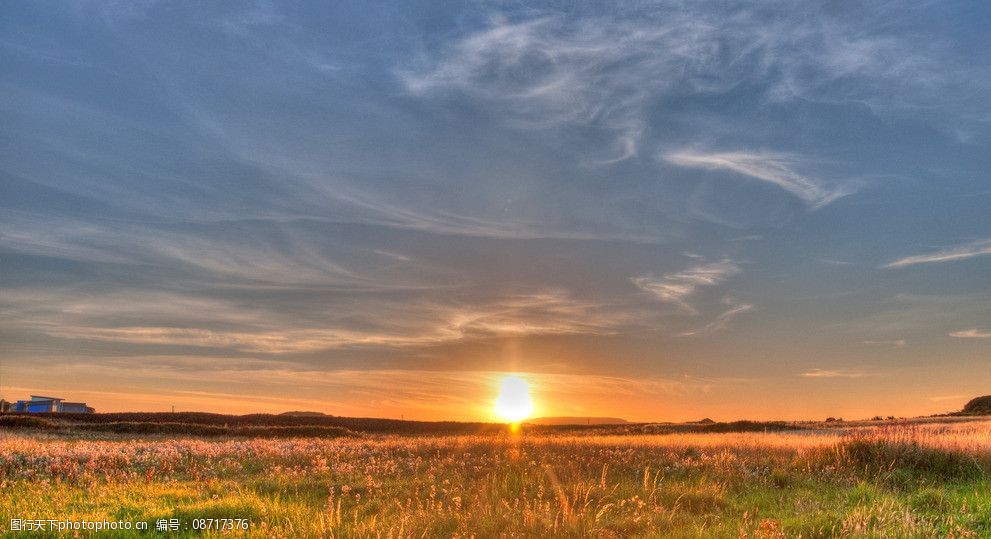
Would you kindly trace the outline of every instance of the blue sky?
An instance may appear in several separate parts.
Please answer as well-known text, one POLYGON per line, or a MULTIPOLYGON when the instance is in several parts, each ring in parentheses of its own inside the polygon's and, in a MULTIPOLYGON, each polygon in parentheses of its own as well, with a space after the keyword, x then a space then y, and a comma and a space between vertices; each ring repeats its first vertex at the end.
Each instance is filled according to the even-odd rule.
POLYGON ((330 413, 466 419, 482 416, 483 398, 503 371, 528 375, 545 413, 667 419, 930 413, 953 409, 991 385, 991 8, 977 2, 751 3, 282 3, 76 2, 9 6, 0 25, 0 262, 2 268, 0 390, 8 399, 33 390, 82 395, 102 409, 279 410, 307 405, 330 413))

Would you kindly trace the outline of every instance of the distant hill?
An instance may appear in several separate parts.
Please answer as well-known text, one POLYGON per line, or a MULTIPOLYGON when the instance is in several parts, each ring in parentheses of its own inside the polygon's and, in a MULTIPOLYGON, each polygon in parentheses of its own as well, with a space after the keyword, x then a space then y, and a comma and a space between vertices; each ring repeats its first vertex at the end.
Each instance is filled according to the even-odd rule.
POLYGON ((541 417, 539 418, 526 419, 525 423, 536 425, 605 425, 628 424, 627 420, 621 418, 603 417, 541 417))
POLYGON ((299 417, 327 417, 327 414, 321 412, 311 411, 287 411, 280 414, 280 416, 299 417))
POLYGON ((968 402, 964 407, 961 413, 963 415, 991 415, 991 395, 988 395, 975 398, 968 402))

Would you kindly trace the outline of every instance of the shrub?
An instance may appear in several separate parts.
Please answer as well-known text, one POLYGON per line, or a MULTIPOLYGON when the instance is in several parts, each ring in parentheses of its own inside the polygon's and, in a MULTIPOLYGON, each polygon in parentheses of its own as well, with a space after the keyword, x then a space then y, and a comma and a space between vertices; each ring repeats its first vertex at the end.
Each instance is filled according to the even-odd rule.
POLYGON ((860 437, 840 443, 838 452, 840 464, 879 474, 889 474, 893 478, 916 478, 926 476, 936 479, 979 479, 984 477, 986 472, 983 466, 972 456, 952 450, 927 447, 914 442, 896 441, 867 437, 860 437))
POLYGON ((109 423, 81 424, 72 426, 73 430, 95 432, 106 432, 124 434, 164 434, 198 436, 235 436, 273 438, 316 437, 323 438, 331 438, 354 435, 352 431, 339 427, 317 426, 222 426, 184 423, 154 422, 113 422, 109 423))
POLYGON ((129 421, 82 423, 69 423, 64 421, 29 415, 2 415, 0 419, 0 428, 23 429, 40 429, 62 433, 84 432, 141 435, 156 435, 279 438, 299 438, 303 437, 324 438, 334 438, 348 436, 358 436, 352 430, 335 426, 307 425, 272 426, 262 425, 218 425, 178 422, 129 421))
POLYGON ((57 429, 58 425, 50 421, 43 418, 19 415, 4 415, 0 417, 0 428, 24 428, 47 429, 57 429))
POLYGON ((961 414, 970 415, 991 415, 991 395, 978 397, 968 402, 964 407, 961 414))

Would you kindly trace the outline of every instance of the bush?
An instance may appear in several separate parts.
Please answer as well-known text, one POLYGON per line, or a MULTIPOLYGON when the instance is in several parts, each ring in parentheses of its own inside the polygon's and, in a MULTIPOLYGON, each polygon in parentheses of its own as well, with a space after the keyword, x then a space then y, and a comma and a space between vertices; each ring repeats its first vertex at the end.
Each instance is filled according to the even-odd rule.
POLYGON ((143 435, 212 436, 239 437, 280 438, 314 437, 319 438, 333 438, 358 435, 352 431, 342 427, 317 425, 279 426, 251 425, 237 425, 233 426, 175 422, 129 421, 82 423, 72 423, 30 415, 2 415, 0 419, 0 428, 23 429, 40 429, 62 433, 86 432, 143 435))
POLYGON ((355 435, 352 431, 339 427, 313 426, 223 426, 168 422, 159 423, 147 422, 114 422, 110 423, 80 424, 72 426, 73 430, 93 432, 106 432, 126 434, 164 434, 198 436, 233 436, 275 438, 309 437, 332 438, 355 435))
POLYGON ((961 413, 965 415, 991 415, 991 395, 978 397, 968 402, 964 407, 961 413))
POLYGON ((0 417, 0 428, 24 428, 47 429, 57 429, 58 425, 44 418, 18 415, 4 415, 0 417))
POLYGON ((888 474, 894 478, 917 478, 921 476, 942 480, 965 479, 982 479, 987 471, 975 458, 962 452, 926 447, 914 442, 899 442, 865 437, 847 441, 840 444, 838 453, 841 464, 879 474, 888 474))
MULTIPOLYGON (((505 431, 506 425, 493 423, 437 422, 405 421, 389 419, 324 416, 279 415, 267 414, 230 415, 200 412, 121 412, 82 414, 69 413, 57 414, 32 414, 39 417, 79 424, 105 424, 128 423, 166 424, 171 423, 224 427, 310 427, 314 426, 338 428, 353 432, 360 431, 372 433, 421 435, 440 434, 493 434, 505 431)), ((546 431, 568 430, 551 427, 542 427, 546 431)))

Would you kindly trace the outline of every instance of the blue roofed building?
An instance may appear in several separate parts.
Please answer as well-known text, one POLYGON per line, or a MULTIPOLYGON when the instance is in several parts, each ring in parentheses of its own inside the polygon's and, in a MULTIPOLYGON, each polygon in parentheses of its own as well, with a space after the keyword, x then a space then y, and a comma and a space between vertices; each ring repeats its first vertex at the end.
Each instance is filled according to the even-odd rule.
POLYGON ((38 413, 93 413, 96 411, 91 407, 87 406, 86 403, 68 402, 61 398, 35 395, 31 395, 30 400, 20 400, 15 403, 11 411, 15 412, 38 413))

